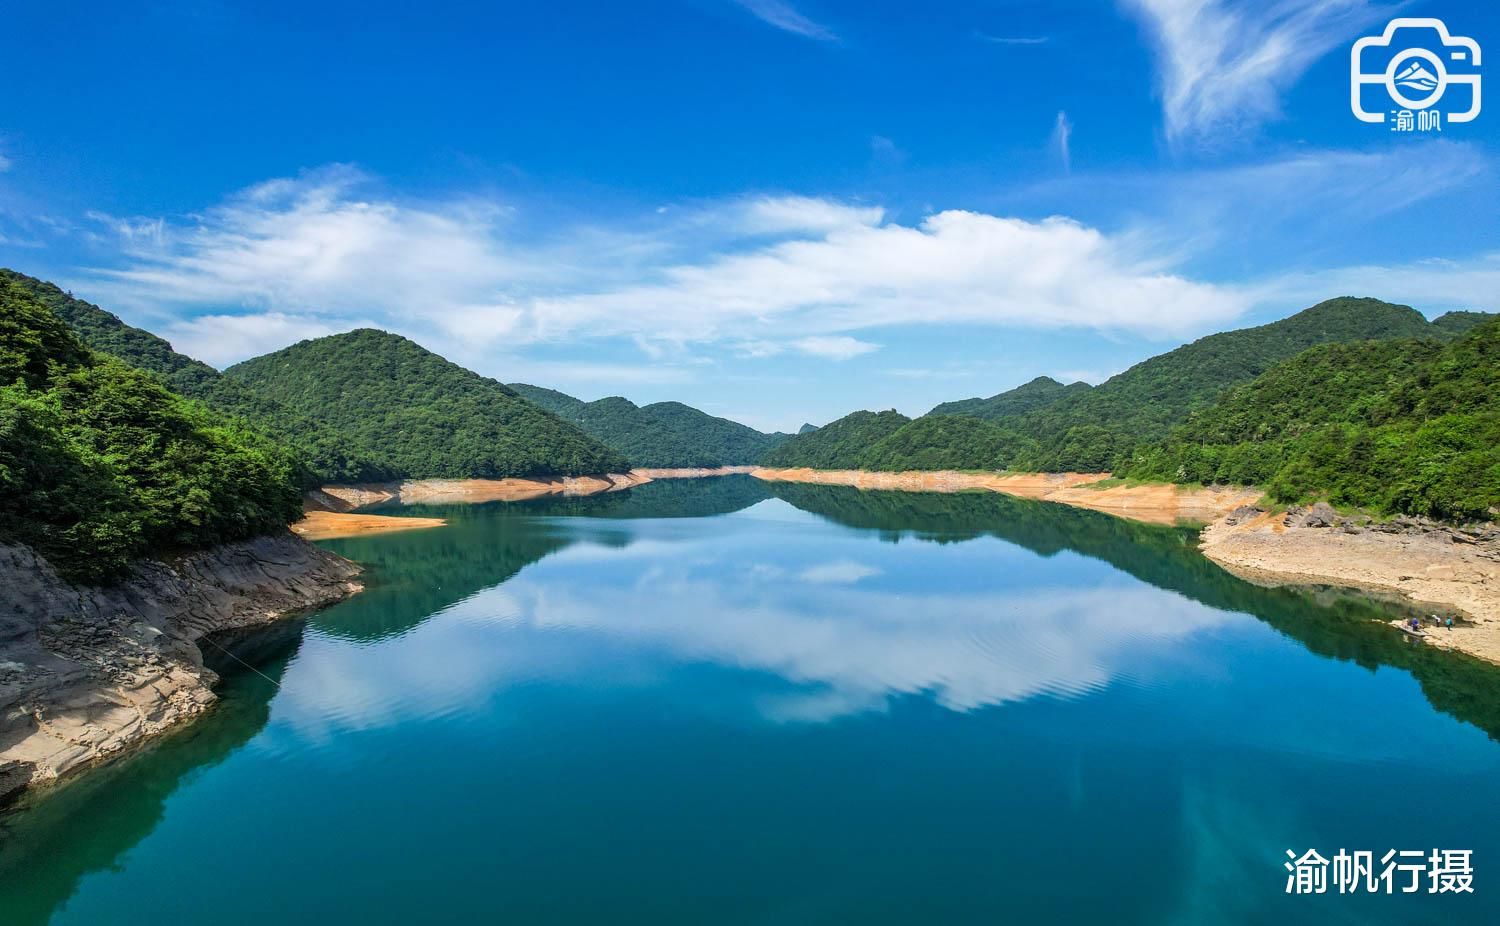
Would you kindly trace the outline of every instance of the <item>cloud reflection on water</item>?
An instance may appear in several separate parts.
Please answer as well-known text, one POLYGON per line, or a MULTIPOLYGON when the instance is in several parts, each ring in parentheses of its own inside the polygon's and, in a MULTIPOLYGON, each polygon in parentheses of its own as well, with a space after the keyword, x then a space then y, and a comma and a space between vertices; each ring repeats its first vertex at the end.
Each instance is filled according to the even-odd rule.
POLYGON ((403 719, 455 712, 499 689, 534 681, 595 686, 653 684, 676 666, 706 664, 777 676, 784 686, 746 685, 757 711, 772 721, 820 721, 885 707, 894 696, 923 694, 952 711, 966 711, 1043 695, 1072 696, 1099 689, 1127 672, 1139 653, 1240 618, 1151 586, 1123 584, 1105 574, 1104 586, 1037 585, 964 592, 939 583, 886 589, 867 581, 883 575, 881 566, 837 555, 799 570, 770 562, 741 562, 696 546, 691 557, 664 556, 661 543, 613 551, 638 569, 601 569, 598 550, 573 549, 499 586, 476 593, 401 637, 364 648, 314 636, 279 700, 278 712, 307 736, 395 723, 403 719))

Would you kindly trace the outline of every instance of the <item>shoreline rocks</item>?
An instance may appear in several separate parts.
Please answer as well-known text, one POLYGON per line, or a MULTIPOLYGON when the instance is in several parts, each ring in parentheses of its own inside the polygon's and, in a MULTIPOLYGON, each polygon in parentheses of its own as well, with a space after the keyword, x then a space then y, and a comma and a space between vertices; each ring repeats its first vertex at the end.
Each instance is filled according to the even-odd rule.
POLYGON ((1425 635, 1424 642, 1500 664, 1500 528, 1488 523, 1453 525, 1415 517, 1400 517, 1385 521, 1342 515, 1325 502, 1276 513, 1254 505, 1240 507, 1202 531, 1199 547, 1205 555, 1233 573, 1258 584, 1338 585, 1396 594, 1403 599, 1440 612, 1457 612, 1455 629, 1425 635))
POLYGON ((358 565, 286 533, 185 554, 140 561, 120 583, 100 587, 76 585, 59 576, 49 562, 26 546, 0 544, 0 804, 28 786, 51 781, 109 757, 202 713, 214 703, 218 676, 206 666, 197 641, 210 634, 266 625, 285 616, 329 605, 361 590, 358 565))

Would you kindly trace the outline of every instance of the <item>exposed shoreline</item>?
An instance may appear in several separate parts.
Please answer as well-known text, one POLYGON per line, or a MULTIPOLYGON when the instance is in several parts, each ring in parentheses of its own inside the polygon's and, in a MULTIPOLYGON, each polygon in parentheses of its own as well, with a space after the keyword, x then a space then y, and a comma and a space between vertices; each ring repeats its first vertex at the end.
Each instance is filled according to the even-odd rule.
POLYGON ((1056 473, 1021 474, 938 471, 878 472, 756 468, 751 474, 763 480, 845 485, 861 488, 929 492, 955 492, 985 490, 1097 510, 1134 520, 1158 524, 1173 524, 1185 521, 1210 522, 1261 496, 1256 490, 1229 488, 1203 488, 1191 489, 1165 484, 1087 488, 1088 484, 1110 478, 1110 473, 1056 473))
POLYGON ((1461 622, 1453 629, 1427 633, 1426 642, 1500 664, 1500 539, 1474 541, 1442 526, 1398 531, 1369 530, 1334 523, 1305 525, 1297 513, 1273 515, 1255 507, 1262 494, 1254 489, 1227 487, 1183 487, 1170 484, 1099 484, 1109 473, 997 473, 938 471, 879 472, 734 466, 718 468, 637 469, 625 474, 550 479, 426 480, 355 486, 330 486, 309 495, 309 516, 292 529, 314 540, 440 526, 443 520, 348 513, 358 507, 380 503, 515 501, 552 494, 585 495, 624 489, 656 480, 746 474, 762 480, 850 486, 862 489, 931 492, 990 491, 1089 509, 1141 522, 1162 525, 1195 523, 1207 525, 1200 536, 1200 551, 1227 570, 1259 584, 1335 585, 1396 594, 1405 600, 1457 615, 1461 622))
POLYGON ((25 546, 0 544, 0 802, 33 785, 49 782, 119 754, 200 714, 214 704, 217 675, 205 665, 199 642, 221 632, 266 626, 291 615, 322 607, 360 591, 360 566, 284 532, 195 553, 138 562, 123 581, 106 587, 80 586, 59 577, 47 561, 25 546))
POLYGON ((315 541, 445 526, 447 522, 441 518, 420 518, 332 512, 315 508, 305 510, 303 518, 290 526, 292 532, 306 540, 315 541))
POLYGON ((291 526, 293 532, 312 541, 443 526, 447 523, 442 518, 413 518, 351 512, 356 508, 383 503, 411 504, 477 503, 495 501, 518 501, 550 495, 584 496, 626 489, 660 479, 696 478, 751 473, 756 467, 736 466, 713 468, 637 468, 627 473, 593 476, 538 478, 410 480, 398 482, 325 486, 306 495, 304 518, 291 526))
POLYGON ((1472 530, 1440 526, 1364 527, 1321 506, 1278 513, 1252 509, 1239 511, 1215 522, 1203 531, 1199 545, 1204 555, 1245 580, 1268 585, 1337 585, 1394 594, 1446 618, 1450 613, 1458 620, 1454 629, 1424 627, 1422 641, 1442 648, 1456 650, 1500 665, 1500 541, 1492 527, 1472 530))

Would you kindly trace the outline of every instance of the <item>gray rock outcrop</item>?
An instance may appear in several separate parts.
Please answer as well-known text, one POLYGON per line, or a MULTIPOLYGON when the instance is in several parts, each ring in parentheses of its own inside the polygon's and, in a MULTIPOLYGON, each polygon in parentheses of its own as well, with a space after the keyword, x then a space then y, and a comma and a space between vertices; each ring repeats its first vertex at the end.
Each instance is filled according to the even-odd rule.
POLYGON ((215 673, 206 667, 198 644, 211 634, 266 624, 287 615, 327 605, 360 590, 357 565, 287 533, 226 545, 210 550, 136 563, 128 577, 108 587, 79 586, 61 578, 47 561, 26 546, 0 544, 0 801, 29 785, 50 780, 107 757, 203 712, 214 700, 215 673))

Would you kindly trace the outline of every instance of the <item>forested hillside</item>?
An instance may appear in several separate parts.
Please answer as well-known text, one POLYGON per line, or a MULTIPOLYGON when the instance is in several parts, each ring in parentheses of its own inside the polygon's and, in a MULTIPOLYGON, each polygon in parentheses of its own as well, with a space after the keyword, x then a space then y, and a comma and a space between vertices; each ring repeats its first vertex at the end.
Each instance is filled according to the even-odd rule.
POLYGON ((241 417, 247 425, 292 449, 303 461, 309 473, 309 481, 318 483, 380 481, 398 474, 383 454, 322 422, 302 414, 233 380, 206 364, 175 351, 167 341, 151 333, 129 325, 102 308, 71 296, 54 285, 7 269, 0 269, 0 278, 14 283, 67 322, 87 347, 122 359, 129 365, 157 375, 172 392, 198 400, 221 413, 241 417))
POLYGON ((944 403, 933 408, 928 415, 965 415, 994 421, 1019 416, 1052 404, 1064 398, 1086 392, 1092 388, 1088 383, 1076 382, 1066 386, 1051 377, 1039 376, 1023 385, 987 398, 974 398, 944 403))
POLYGON ((930 414, 912 421, 865 449, 859 456, 859 469, 897 472, 911 470, 1000 470, 1009 468, 1016 459, 1035 450, 1027 439, 1004 427, 983 419, 965 416, 930 414))
POLYGON ((288 450, 233 423, 223 423, 203 406, 169 392, 155 377, 85 347, 65 322, 11 278, 0 278, 0 539, 32 545, 66 573, 85 580, 102 580, 121 573, 133 558, 160 551, 206 546, 281 529, 301 512, 296 458, 288 450))
POLYGON ((1450 343, 1408 339, 1315 347, 1270 369, 1253 381, 1230 390, 1217 403, 1196 413, 1159 445, 1139 449, 1123 473, 1141 478, 1264 485, 1273 497, 1284 502, 1328 497, 1333 503, 1449 518, 1492 518, 1500 500, 1500 319, 1466 312, 1484 322, 1450 343))
POLYGON ((1318 344, 1407 337, 1452 338, 1468 320, 1455 314, 1432 324, 1414 309, 1377 300, 1345 297, 1327 301, 1271 324, 1211 335, 1138 364, 1097 387, 1072 394, 1006 422, 1035 444, 1037 451, 1014 462, 1018 468, 1042 471, 1096 471, 1117 469, 1129 461, 1135 446, 1157 442, 1195 411, 1208 406, 1229 387, 1249 381, 1275 364, 1318 344))
POLYGON ((860 469, 864 452, 912 420, 894 410, 880 412, 857 411, 813 431, 793 436, 763 456, 762 464, 769 467, 793 468, 806 467, 825 469, 860 469))
POLYGON ((635 467, 709 467, 757 463, 767 451, 787 438, 785 434, 765 434, 740 423, 711 415, 679 402, 661 402, 640 407, 622 397, 609 397, 588 403, 558 391, 515 382, 509 387, 522 397, 580 426, 584 431, 623 455, 635 467))
POLYGON ((400 336, 372 329, 309 340, 229 368, 224 375, 309 417, 314 416, 367 446, 378 446, 404 477, 440 478, 571 475, 625 470, 628 465, 624 457, 555 415, 527 402, 503 384, 466 370, 400 336))

